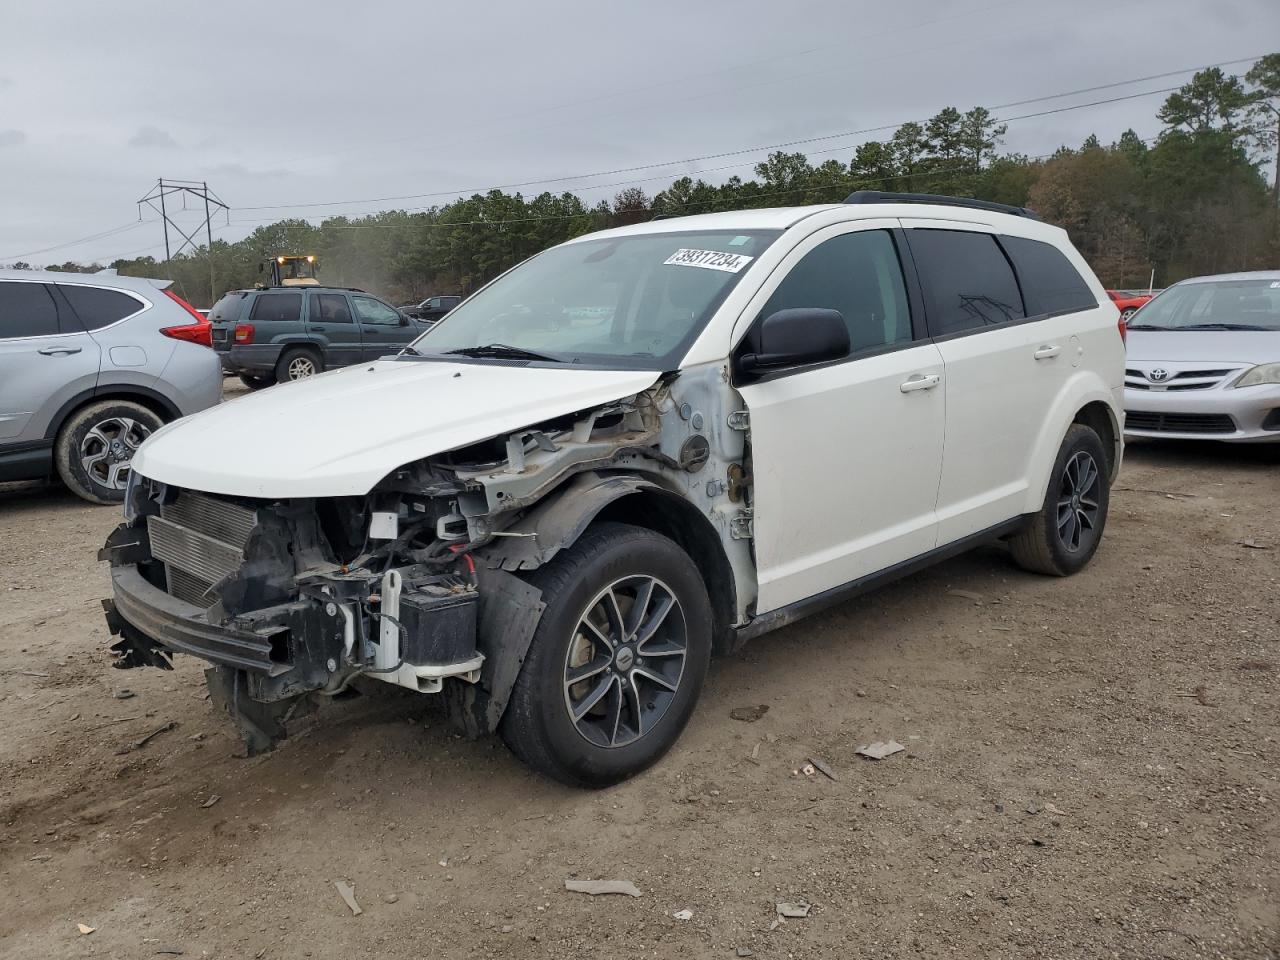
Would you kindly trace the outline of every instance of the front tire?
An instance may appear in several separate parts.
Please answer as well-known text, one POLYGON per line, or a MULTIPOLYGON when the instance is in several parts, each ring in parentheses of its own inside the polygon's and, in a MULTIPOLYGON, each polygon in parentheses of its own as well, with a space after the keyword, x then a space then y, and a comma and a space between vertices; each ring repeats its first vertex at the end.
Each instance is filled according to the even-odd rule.
POLYGON ((531 578, 546 604, 500 728, 501 736, 517 756, 535 770, 572 786, 604 787, 629 778, 657 761, 676 741, 692 713, 709 665, 713 630, 712 611, 706 588, 692 560, 673 541, 650 530, 617 523, 598 523, 531 578))
POLYGON ((73 414, 61 428, 55 446, 55 466, 64 484, 76 495, 92 503, 111 504, 123 501, 133 454, 144 439, 162 425, 161 419, 151 410, 135 402, 122 400, 108 400, 89 405, 73 414))
POLYGON ((1066 576, 1076 573, 1089 563, 1101 542, 1109 505, 1109 483, 1106 457, 1101 440, 1094 430, 1082 424, 1073 424, 1068 431, 1055 462, 1042 508, 1027 527, 1011 538, 1009 542, 1014 561, 1029 571, 1055 576, 1066 576))
POLYGON ((261 375, 239 374, 238 377, 243 384, 251 390, 256 391, 274 385, 276 381, 274 377, 270 375, 261 375))

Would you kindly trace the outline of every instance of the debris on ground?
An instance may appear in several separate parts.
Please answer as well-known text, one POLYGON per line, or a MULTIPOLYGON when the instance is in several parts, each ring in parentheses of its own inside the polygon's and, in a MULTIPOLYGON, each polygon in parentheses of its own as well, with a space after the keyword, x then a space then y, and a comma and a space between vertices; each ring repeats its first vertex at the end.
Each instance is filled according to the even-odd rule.
POLYGON ((337 891, 351 911, 353 915, 361 915, 363 911, 356 901, 354 893, 354 885, 346 881, 338 880, 333 882, 337 891))
POLYGON ((610 895, 623 895, 635 897, 643 896, 635 884, 627 880, 586 880, 566 879, 564 882, 566 891, 582 893, 593 896, 610 895))
POLYGON ((881 760, 907 749, 895 740, 884 742, 877 741, 861 747, 855 752, 859 755, 875 760, 881 760))
POLYGON ((130 699, 137 695, 133 691, 127 688, 120 688, 112 692, 113 698, 121 700, 130 699))
POLYGON ((201 805, 201 807, 206 809, 211 807, 218 803, 221 798, 219 794, 211 794, 201 805))
POLYGON ((792 771, 793 775, 803 775, 806 777, 813 777, 817 769, 812 764, 806 763, 802 767, 792 771))
POLYGON ((811 909, 811 904, 803 900, 792 902, 776 902, 776 915, 781 918, 791 919, 804 918, 808 916, 811 909))
POLYGON ((1065 812, 1056 807, 1053 803, 1047 802, 1043 805, 1044 811, 1052 815, 1061 816, 1068 816, 1065 812))
POLYGON ((179 956, 184 955, 185 951, 178 948, 171 948, 168 947, 164 948, 159 948, 153 952, 157 955, 166 955, 179 956))
POLYGON ((162 725, 138 740, 122 746, 116 752, 117 755, 125 754, 143 748, 153 739, 161 734, 177 727, 178 725, 176 721, 169 721, 162 725))
POLYGON ((1272 548, 1268 545, 1251 538, 1235 541, 1238 545, 1246 548, 1260 550, 1267 550, 1272 548))
POLYGON ((76 927, 81 935, 88 935, 95 932, 96 928, 79 922, 76 927))
POLYGON ((947 591, 947 595, 952 597, 969 600, 977 604, 982 604, 984 600, 983 596, 975 592, 961 589, 953 589, 947 591))
POLYGON ((691 920, 693 916, 693 912, 688 909, 683 909, 672 914, 673 918, 680 921, 686 921, 691 920))
POLYGON ((739 958, 747 958, 753 956, 753 951, 744 946, 736 947, 735 956, 739 958))
POLYGON ((730 717, 735 720, 746 722, 755 722, 762 718, 769 710, 769 706, 764 704, 760 705, 732 708, 730 712, 730 717))
POLYGON ((830 766, 820 759, 815 757, 809 757, 809 762, 817 771, 821 773, 830 780, 838 782, 838 778, 830 766))
POLYGON ((382 898, 385 903, 394 904, 398 902, 399 898, 397 894, 393 893, 387 893, 389 894, 384 894, 382 898))
POLYGON ((758 741, 753 747, 748 759, 752 762, 758 764, 759 762, 759 751, 760 753, 761 742, 758 741))

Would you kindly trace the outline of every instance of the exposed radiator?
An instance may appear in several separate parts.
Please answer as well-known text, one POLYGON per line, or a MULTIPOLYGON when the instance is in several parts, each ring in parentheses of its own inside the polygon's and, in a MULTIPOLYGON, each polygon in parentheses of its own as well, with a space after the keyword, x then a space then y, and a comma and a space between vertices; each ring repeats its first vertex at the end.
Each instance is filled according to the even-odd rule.
POLYGON ((147 518, 152 555, 165 563, 170 595, 201 607, 210 607, 216 598, 208 591, 212 585, 238 570, 245 560, 245 550, 257 520, 257 512, 241 506, 201 494, 183 491, 172 503, 161 506, 161 515, 147 518))

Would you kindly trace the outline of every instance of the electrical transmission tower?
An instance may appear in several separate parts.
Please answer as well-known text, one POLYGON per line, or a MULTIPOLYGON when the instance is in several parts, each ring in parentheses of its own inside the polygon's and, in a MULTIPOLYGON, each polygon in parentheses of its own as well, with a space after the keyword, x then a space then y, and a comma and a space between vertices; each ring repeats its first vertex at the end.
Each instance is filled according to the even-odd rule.
POLYGON ((138 201, 139 214, 144 203, 160 215, 163 225, 166 254, 165 258, 166 268, 173 257, 182 253, 189 247, 194 253, 198 248, 198 234, 201 224, 205 228, 210 271, 210 303, 215 298, 214 273, 212 250, 212 217, 217 212, 225 212, 229 218, 229 207, 212 192, 205 181, 167 180, 161 177, 154 188, 138 201), (182 210, 188 210, 188 199, 203 205, 204 215, 202 221, 188 231, 171 217, 177 193, 181 195, 182 210), (182 242, 173 250, 170 238, 170 228, 182 238, 182 242))

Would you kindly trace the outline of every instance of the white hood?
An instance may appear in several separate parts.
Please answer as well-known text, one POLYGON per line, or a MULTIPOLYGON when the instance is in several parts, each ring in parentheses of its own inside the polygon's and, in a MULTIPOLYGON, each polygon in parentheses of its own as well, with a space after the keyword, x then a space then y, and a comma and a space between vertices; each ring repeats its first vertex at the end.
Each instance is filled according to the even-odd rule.
POLYGON ((141 446, 132 463, 141 476, 184 488, 229 495, 268 498, 362 495, 398 466, 574 412, 628 397, 652 386, 660 374, 646 371, 610 371, 384 359, 351 367, 241 397, 160 429, 141 446))

